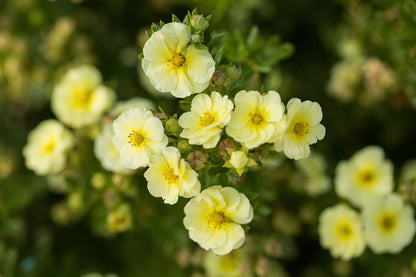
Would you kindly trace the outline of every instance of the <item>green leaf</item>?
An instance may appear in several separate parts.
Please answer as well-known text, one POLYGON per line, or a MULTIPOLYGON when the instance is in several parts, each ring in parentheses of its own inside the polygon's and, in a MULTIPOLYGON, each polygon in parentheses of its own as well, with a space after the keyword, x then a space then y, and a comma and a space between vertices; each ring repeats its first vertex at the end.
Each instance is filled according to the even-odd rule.
POLYGON ((247 46, 250 50, 254 46, 258 38, 258 28, 257 26, 254 26, 250 29, 249 34, 248 33, 246 44, 247 42, 247 46))
POLYGON ((178 17, 174 14, 172 14, 172 22, 174 22, 181 23, 181 22, 178 17))

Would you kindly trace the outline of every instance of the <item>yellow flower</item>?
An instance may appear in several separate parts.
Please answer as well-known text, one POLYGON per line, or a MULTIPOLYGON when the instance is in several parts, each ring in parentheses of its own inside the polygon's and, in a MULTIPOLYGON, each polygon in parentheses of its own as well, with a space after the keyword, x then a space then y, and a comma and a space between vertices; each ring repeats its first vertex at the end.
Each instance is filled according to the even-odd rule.
POLYGON ((315 102, 307 101, 301 102, 301 99, 293 98, 287 103, 287 115, 285 121, 285 128, 281 132, 278 138, 275 142, 275 148, 278 152, 283 151, 285 155, 289 158, 297 160, 299 159, 306 158, 310 155, 310 149, 309 145, 313 144, 322 139, 325 135, 325 127, 320 122, 322 119, 322 111, 320 105, 315 102))
POLYGON ((207 250, 212 249, 215 254, 224 255, 241 246, 244 242, 245 238, 245 234, 241 224, 247 224, 253 219, 253 210, 247 197, 233 188, 229 187, 214 186, 206 189, 188 202, 184 209, 185 213, 184 224, 185 228, 189 231, 190 238, 199 244, 203 249, 207 250))
POLYGON ((231 100, 229 100, 227 96, 222 96, 217 92, 212 92, 210 97, 205 94, 199 94, 193 98, 191 106, 191 111, 181 115, 178 122, 181 127, 185 129, 180 134, 181 137, 189 139, 189 143, 192 144, 203 145, 203 147, 208 149, 216 146, 220 138, 220 135, 224 126, 229 123, 231 116, 231 112, 233 108, 233 104, 231 100))
POLYGON ((113 129, 112 123, 107 123, 109 124, 105 125, 101 133, 96 137, 94 145, 94 153, 97 158, 105 169, 116 173, 127 174, 132 174, 133 171, 124 167, 120 155, 115 148, 113 144, 113 137, 115 133, 113 129))
POLYGON ((284 106, 281 102, 280 95, 274 91, 269 91, 265 96, 256 91, 244 91, 244 90, 237 93, 234 100, 235 104, 235 110, 232 114, 231 120, 226 129, 226 133, 235 140, 243 144, 243 146, 249 149, 255 148, 265 143, 274 141, 274 137, 279 128, 279 123, 282 118, 284 110, 284 106))
POLYGON ((144 176, 148 182, 147 186, 150 194, 156 197, 161 197, 164 199, 164 203, 171 204, 175 204, 180 196, 188 198, 193 197, 199 193, 201 187, 197 174, 183 158, 182 160, 178 149, 170 146, 164 149, 161 154, 151 156, 148 170, 144 174, 144 176))
POLYGON ((247 254, 239 249, 240 250, 235 250, 230 253, 226 255, 217 255, 211 251, 207 252, 204 258, 203 264, 207 275, 207 277, 247 277, 252 276, 252 274, 248 259, 247 254))
POLYGON ((324 158, 321 154, 315 152, 311 154, 308 158, 295 161, 296 165, 305 176, 306 177, 305 186, 305 190, 309 195, 314 196, 325 192, 330 189, 330 181, 329 177, 325 174, 326 166, 326 162, 324 158))
POLYGON ((72 133, 66 129, 62 124, 55 120, 50 119, 42 122, 34 129, 31 132, 28 137, 28 142, 23 149, 23 155, 25 159, 26 166, 34 171, 39 175, 44 175, 61 171, 65 167, 66 161, 66 156, 68 152, 72 147, 74 143, 74 139, 72 133))
POLYGON ((344 204, 338 204, 338 205, 325 209, 320 216, 318 229, 320 240, 322 247, 329 249, 333 257, 340 258, 343 260, 348 260, 354 257, 360 256, 363 252, 365 248, 365 242, 362 225, 360 218, 356 211, 344 204))
POLYGON ((384 158, 384 153, 383 149, 377 146, 368 146, 353 155, 349 161, 342 161, 337 165, 335 177, 335 190, 338 195, 349 200, 354 204, 358 206, 362 206, 376 197, 388 194, 393 190, 393 167, 392 163, 384 158))
POLYGON ((145 73, 149 78, 154 87, 161 92, 170 92, 174 97, 183 98, 195 93, 201 92, 208 87, 211 78, 215 70, 215 63, 207 49, 197 49, 194 45, 189 44, 191 37, 189 27, 185 24, 173 22, 164 25, 159 31, 155 32, 145 44, 143 50, 144 57, 142 61, 142 66, 145 73))
POLYGON ((243 150, 236 151, 232 151, 230 155, 230 159, 224 164, 224 167, 230 168, 234 168, 238 175, 241 176, 245 170, 246 168, 257 164, 256 163, 253 159, 247 157, 247 149, 243 149, 243 150))
POLYGON ((122 232, 127 230, 131 228, 132 223, 132 219, 130 209, 127 205, 122 205, 117 208, 109 213, 107 216, 107 225, 110 231, 115 232, 122 232))
POLYGON ((120 157, 124 166, 131 169, 136 169, 145 166, 149 163, 149 159, 152 154, 159 154, 167 144, 168 140, 165 134, 161 121, 157 118, 153 116, 151 112, 143 108, 133 108, 124 112, 113 122, 113 126, 115 134, 113 138, 113 143, 116 150, 120 153, 120 157))
POLYGON ((61 81, 54 89, 51 99, 51 106, 53 111, 59 120, 71 127, 78 128, 98 122, 103 114, 110 108, 115 98, 114 92, 109 88, 101 84, 101 74, 94 67, 85 65, 80 67, 74 68, 68 71, 61 81))
POLYGON ((416 229, 416 225, 413 211, 409 205, 406 205, 401 197, 395 194, 391 194, 384 197, 380 197, 368 203, 364 206, 362 215, 365 228, 365 237, 370 248, 377 254, 384 253, 397 253, 412 242, 416 229))
POLYGON ((112 117, 116 118, 117 117, 125 111, 132 108, 144 108, 150 110, 155 110, 156 108, 154 104, 151 100, 144 98, 139 97, 135 97, 125 101, 120 101, 116 103, 109 113, 112 117))

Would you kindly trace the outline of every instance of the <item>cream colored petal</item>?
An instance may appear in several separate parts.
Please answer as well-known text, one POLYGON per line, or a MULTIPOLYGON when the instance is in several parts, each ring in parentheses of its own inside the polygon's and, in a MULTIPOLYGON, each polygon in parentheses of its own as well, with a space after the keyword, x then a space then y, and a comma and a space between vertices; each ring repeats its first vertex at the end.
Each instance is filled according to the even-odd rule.
POLYGON ((157 64, 149 63, 145 60, 143 60, 142 63, 144 71, 150 79, 150 81, 155 88, 157 90, 161 92, 170 92, 177 87, 179 82, 178 78, 178 74, 177 70, 173 68, 173 66, 169 63, 165 63, 157 64))
POLYGON ((145 44, 143 48, 143 50, 144 60, 149 61, 147 62, 158 64, 162 63, 166 63, 171 58, 174 53, 168 48, 165 42, 165 38, 161 32, 155 32, 151 37, 145 44))
POLYGON ((207 49, 201 50, 197 49, 194 45, 189 45, 184 51, 185 58, 186 62, 186 66, 187 74, 192 82, 200 83, 204 83, 210 80, 215 70, 215 62, 210 54, 207 49))
POLYGON ((190 31, 188 26, 184 24, 175 22, 171 22, 164 25, 160 31, 159 31, 163 38, 167 46, 170 50, 170 51, 178 53, 182 52, 182 51, 190 41, 190 31))
POLYGON ((193 91, 193 87, 188 77, 183 70, 177 70, 177 84, 176 86, 171 92, 172 95, 178 98, 184 98, 194 93, 196 91, 193 91))

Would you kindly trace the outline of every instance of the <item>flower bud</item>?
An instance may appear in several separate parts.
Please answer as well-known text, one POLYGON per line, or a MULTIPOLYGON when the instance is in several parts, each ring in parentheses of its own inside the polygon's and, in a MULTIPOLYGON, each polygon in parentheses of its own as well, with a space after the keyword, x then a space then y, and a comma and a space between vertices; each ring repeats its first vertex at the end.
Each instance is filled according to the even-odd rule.
POLYGON ((131 227, 132 223, 132 221, 130 209, 127 205, 122 205, 108 214, 107 219, 107 225, 110 230, 114 232, 122 232, 127 230, 131 227))
POLYGON ((206 162, 207 164, 208 154, 198 150, 197 150, 192 152, 187 156, 186 160, 191 166, 194 170, 199 170, 205 167, 206 162))
POLYGON ((226 138, 222 140, 221 140, 219 144, 218 149, 219 154, 226 157, 229 156, 229 153, 236 148, 236 144, 234 140, 230 138, 226 138))
POLYGON ((193 15, 190 20, 190 23, 192 27, 193 27, 195 31, 204 31, 209 25, 208 21, 205 19, 203 15, 193 15))
POLYGON ((181 129, 178 123, 178 120, 173 118, 169 118, 171 119, 166 120, 165 125, 165 129, 168 134, 178 137, 181 129))
POLYGON ((187 140, 182 139, 178 141, 177 147, 180 152, 180 153, 184 154, 182 153, 187 153, 192 151, 193 149, 192 147, 187 140))
POLYGON ((222 71, 218 71, 214 73, 210 81, 210 84, 213 86, 218 87, 222 86, 225 82, 225 75, 222 71))

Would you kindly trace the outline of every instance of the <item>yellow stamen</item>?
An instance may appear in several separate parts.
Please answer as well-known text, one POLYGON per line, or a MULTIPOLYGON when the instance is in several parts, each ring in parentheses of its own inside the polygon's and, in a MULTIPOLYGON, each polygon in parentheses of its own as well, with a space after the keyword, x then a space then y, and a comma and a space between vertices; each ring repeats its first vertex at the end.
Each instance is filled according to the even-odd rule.
POLYGON ((350 224, 347 222, 340 222, 336 228, 336 230, 339 236, 343 239, 348 239, 353 235, 353 231, 350 224))
POLYGON ((215 121, 215 116, 213 116, 208 110, 206 113, 205 111, 201 117, 200 115, 200 125, 203 127, 205 127, 211 124, 215 121))
POLYGON ((207 219, 209 226, 215 229, 218 229, 222 227, 226 220, 226 217, 223 212, 215 210, 209 214, 208 213, 207 219))
POLYGON ((141 133, 136 130, 134 130, 130 132, 128 136, 129 140, 128 143, 135 147, 140 147, 142 144, 145 138, 144 137, 141 133))
POLYGON ((394 216, 390 215, 385 215, 381 218, 380 222, 381 228, 386 232, 391 232, 394 228, 396 224, 396 221, 394 216))
POLYGON ((367 169, 363 169, 365 170, 361 170, 358 174, 358 180, 361 185, 370 185, 374 182, 375 178, 375 174, 373 170, 367 169))
POLYGON ((171 167, 164 169, 162 172, 162 174, 165 180, 170 184, 174 184, 178 182, 179 178, 179 176, 175 175, 174 171, 171 167))
POLYGON ((177 68, 183 67, 183 66, 185 62, 185 58, 182 54, 178 53, 175 53, 170 61, 171 61, 173 65, 177 68))
POLYGON ((44 151, 47 155, 48 154, 52 153, 55 148, 56 144, 55 146, 55 141, 51 140, 53 141, 49 141, 44 147, 44 151))
POLYGON ((293 131, 296 135, 301 137, 305 135, 309 132, 309 124, 305 122, 299 122, 295 124, 293 131))
POLYGON ((76 90, 74 93, 74 106, 78 108, 84 108, 84 109, 89 107, 92 99, 92 92, 91 90, 81 89, 80 90, 76 90))

